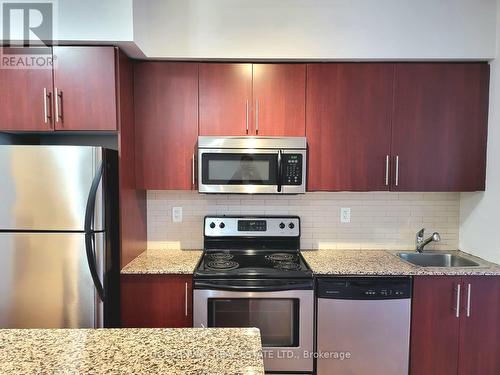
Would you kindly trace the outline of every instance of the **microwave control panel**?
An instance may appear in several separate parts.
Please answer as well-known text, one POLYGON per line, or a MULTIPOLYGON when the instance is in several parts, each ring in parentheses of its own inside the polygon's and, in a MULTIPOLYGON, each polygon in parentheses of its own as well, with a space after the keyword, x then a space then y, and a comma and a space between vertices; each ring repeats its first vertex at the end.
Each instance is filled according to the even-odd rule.
POLYGON ((302 177, 303 165, 302 154, 282 154, 282 168, 283 172, 282 183, 284 185, 302 185, 302 177))

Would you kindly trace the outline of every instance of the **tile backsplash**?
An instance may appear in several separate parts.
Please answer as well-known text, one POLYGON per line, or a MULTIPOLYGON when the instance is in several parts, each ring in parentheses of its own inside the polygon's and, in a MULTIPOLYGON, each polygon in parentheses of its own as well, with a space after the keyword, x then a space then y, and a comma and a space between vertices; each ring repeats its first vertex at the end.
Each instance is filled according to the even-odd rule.
POLYGON ((407 193, 385 192, 351 193, 307 193, 303 195, 285 196, 261 195, 207 195, 186 191, 147 191, 148 248, 167 248, 200 249, 203 243, 202 226, 204 216, 213 214, 244 215, 300 215, 302 227, 301 249, 329 248, 339 249, 414 249, 415 234, 420 228, 426 227, 426 236, 437 230, 441 235, 442 242, 429 244, 428 249, 449 250, 458 248, 459 213, 459 193, 407 193), (172 207, 183 207, 183 221, 179 223, 172 222, 172 207), (341 223, 340 212, 343 207, 351 209, 351 223, 341 223))

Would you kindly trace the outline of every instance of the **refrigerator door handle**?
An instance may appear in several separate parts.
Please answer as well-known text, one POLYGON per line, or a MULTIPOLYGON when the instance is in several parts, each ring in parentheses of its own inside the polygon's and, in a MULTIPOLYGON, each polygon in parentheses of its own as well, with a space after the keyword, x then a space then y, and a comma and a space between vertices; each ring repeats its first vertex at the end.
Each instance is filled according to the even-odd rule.
POLYGON ((101 160, 98 168, 93 180, 92 183, 87 200, 86 207, 85 215, 84 228, 85 233, 89 233, 93 232, 94 216, 95 205, 97 192, 100 182, 102 178, 103 170, 103 165, 101 160))
POLYGON ((103 163, 101 161, 93 180, 89 193, 86 206, 84 226, 85 236, 85 243, 87 259, 92 279, 98 294, 101 300, 104 301, 105 295, 103 286, 99 278, 96 262, 94 246, 95 242, 93 230, 95 204, 97 191, 103 174, 103 163))
POLYGON ((105 296, 104 289, 99 277, 96 264, 94 246, 95 248, 95 240, 94 233, 85 233, 85 243, 87 259, 88 264, 92 279, 100 299, 104 302, 105 296))

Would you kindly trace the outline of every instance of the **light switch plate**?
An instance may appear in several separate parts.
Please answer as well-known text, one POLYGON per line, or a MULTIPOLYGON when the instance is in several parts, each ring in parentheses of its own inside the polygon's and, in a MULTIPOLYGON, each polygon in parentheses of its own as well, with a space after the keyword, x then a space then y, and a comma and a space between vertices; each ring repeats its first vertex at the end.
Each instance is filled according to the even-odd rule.
POLYGON ((183 214, 182 207, 173 207, 172 210, 172 221, 175 223, 181 223, 183 219, 183 214))
POLYGON ((349 208, 341 208, 340 213, 340 217, 341 223, 350 223, 351 221, 351 209, 349 208))

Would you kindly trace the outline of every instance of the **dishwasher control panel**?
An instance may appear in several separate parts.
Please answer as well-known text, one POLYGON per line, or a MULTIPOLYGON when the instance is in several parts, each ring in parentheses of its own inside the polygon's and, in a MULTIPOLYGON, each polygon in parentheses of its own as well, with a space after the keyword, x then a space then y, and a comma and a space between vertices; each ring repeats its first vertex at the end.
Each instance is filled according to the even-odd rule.
POLYGON ((333 277, 331 278, 322 278, 318 279, 317 291, 318 298, 337 299, 366 300, 397 299, 404 299, 411 298, 411 278, 407 277, 393 277, 389 278, 385 277, 381 278, 377 277, 333 277))

